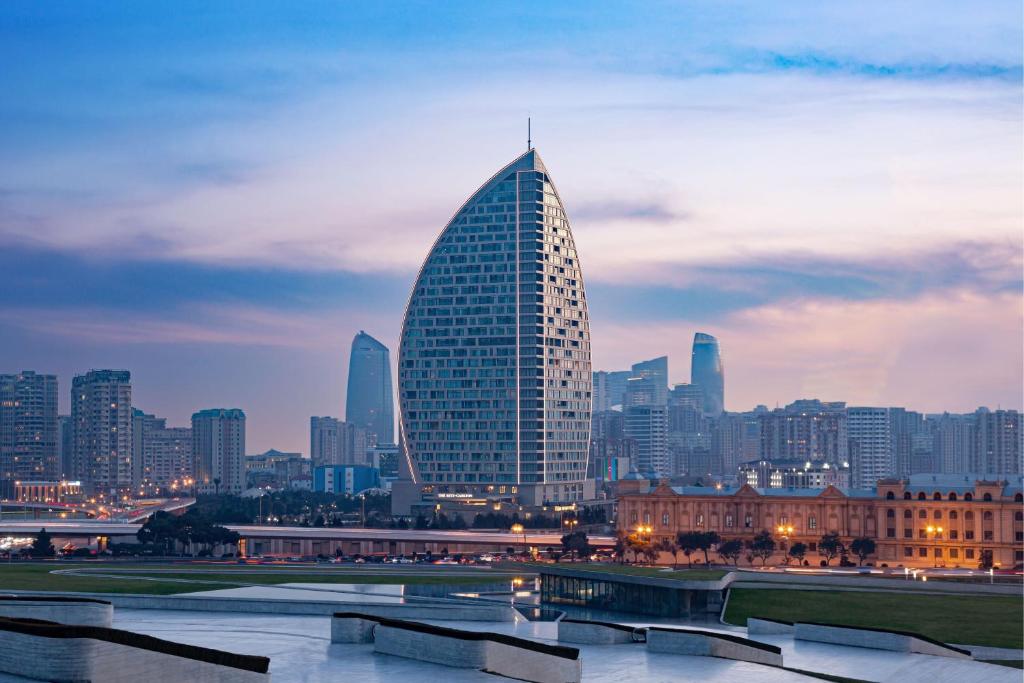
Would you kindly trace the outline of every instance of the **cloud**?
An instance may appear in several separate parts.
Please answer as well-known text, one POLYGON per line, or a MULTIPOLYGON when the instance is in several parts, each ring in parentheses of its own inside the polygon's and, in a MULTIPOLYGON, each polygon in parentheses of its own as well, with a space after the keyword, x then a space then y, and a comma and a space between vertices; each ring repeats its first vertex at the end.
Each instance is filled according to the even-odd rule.
POLYGON ((690 217, 688 213, 671 208, 667 202, 659 201, 619 201, 587 202, 574 207, 572 219, 594 223, 609 221, 627 221, 636 220, 654 223, 663 223, 685 221, 690 217))
POLYGON ((821 76, 839 75, 872 78, 921 80, 939 79, 948 80, 999 80, 1015 84, 1019 83, 1024 72, 1020 63, 951 62, 945 61, 897 61, 889 63, 865 61, 861 59, 823 52, 805 52, 783 53, 764 51, 740 57, 734 63, 711 69, 710 73, 763 73, 775 71, 784 72, 803 72, 821 76))
MULTIPOLYGON (((338 347, 344 336, 341 332, 350 326, 351 312, 337 309, 310 313, 246 306, 205 305, 195 304, 186 311, 167 310, 155 313, 138 311, 130 313, 102 308, 0 310, 0 324, 32 333, 71 340, 87 345, 108 345, 125 347, 140 345, 164 346, 185 345, 224 345, 242 347, 269 347, 310 351, 338 347)), ((367 329, 397 330, 400 321, 388 316, 363 313, 358 314, 360 324, 367 329)))

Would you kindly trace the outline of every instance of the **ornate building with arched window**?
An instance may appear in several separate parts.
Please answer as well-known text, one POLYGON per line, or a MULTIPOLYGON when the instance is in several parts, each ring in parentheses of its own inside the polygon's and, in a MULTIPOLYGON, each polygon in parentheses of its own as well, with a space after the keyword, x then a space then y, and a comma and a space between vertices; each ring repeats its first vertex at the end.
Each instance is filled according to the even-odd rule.
POLYGON ((836 532, 847 545, 857 537, 873 538, 877 551, 866 560, 876 565, 919 567, 1010 568, 1024 564, 1024 490, 1020 477, 1012 481, 986 481, 967 475, 928 475, 914 475, 908 480, 880 480, 875 489, 759 489, 746 485, 738 487, 671 487, 663 483, 650 491, 623 492, 618 502, 617 521, 619 532, 629 532, 643 526, 653 540, 674 539, 680 531, 716 531, 722 538, 748 540, 765 529, 775 537, 779 550, 773 562, 783 561, 782 549, 800 541, 808 546, 807 561, 814 566, 818 564, 817 544, 825 533, 836 532))

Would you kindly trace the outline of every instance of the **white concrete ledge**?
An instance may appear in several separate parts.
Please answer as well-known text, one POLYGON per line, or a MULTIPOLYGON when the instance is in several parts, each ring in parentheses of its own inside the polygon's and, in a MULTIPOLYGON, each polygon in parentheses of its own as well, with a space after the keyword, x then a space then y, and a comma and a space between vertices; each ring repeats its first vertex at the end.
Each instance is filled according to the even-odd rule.
POLYGON ((415 619, 500 622, 505 621, 517 621, 523 617, 508 604, 486 603, 478 604, 439 600, 433 603, 429 598, 405 603, 353 602, 243 598, 193 595, 166 595, 75 593, 62 593, 61 596, 103 599, 119 609, 147 609, 216 612, 328 616, 342 609, 365 612, 385 617, 415 619))
POLYGON ((747 631, 748 635, 790 635, 794 633, 794 624, 790 622, 761 618, 748 618, 747 623, 747 631))
POLYGON ((783 659, 780 648, 741 637, 709 631, 655 627, 650 627, 647 631, 647 647, 649 651, 692 656, 708 656, 775 666, 783 666, 783 659))
POLYGON ((341 617, 336 615, 331 618, 331 643, 374 643, 374 627, 378 624, 377 620, 359 617, 341 617))
POLYGON ((558 641, 582 644, 604 645, 623 644, 645 641, 642 635, 645 630, 613 623, 588 621, 568 619, 562 619, 557 623, 558 641))
POLYGON ((0 671, 32 679, 51 681, 101 681, 105 683, 131 683, 139 681, 160 681, 164 683, 252 683, 269 681, 269 659, 235 654, 177 643, 114 629, 76 625, 71 626, 36 620, 0 619, 0 671))
POLYGON ((579 683, 582 675, 582 666, 578 649, 544 644, 503 634, 452 629, 416 622, 381 618, 359 613, 336 613, 332 619, 332 642, 373 642, 375 652, 459 668, 474 669, 502 676, 535 683, 579 683))
POLYGON ((109 628, 112 624, 113 608, 111 602, 85 598, 72 598, 53 596, 15 595, 0 595, 0 617, 36 619, 64 624, 72 624, 105 627, 109 628))
POLYGON ((972 659, 969 651, 963 650, 915 633, 881 629, 843 626, 827 624, 797 622, 794 626, 794 639, 803 640, 866 648, 915 653, 964 659, 972 659))

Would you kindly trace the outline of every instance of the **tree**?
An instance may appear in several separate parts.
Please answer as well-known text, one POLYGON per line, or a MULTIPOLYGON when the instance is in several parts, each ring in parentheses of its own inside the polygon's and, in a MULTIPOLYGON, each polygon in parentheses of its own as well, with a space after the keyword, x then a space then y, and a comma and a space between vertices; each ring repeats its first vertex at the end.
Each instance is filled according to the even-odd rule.
POLYGON ((743 551, 743 542, 737 539, 731 540, 724 540, 718 545, 717 550, 718 555, 724 560, 731 562, 734 566, 738 565, 738 561, 743 551))
POLYGON ((576 531, 569 534, 563 535, 561 539, 562 546, 565 553, 570 554, 573 560, 579 556, 589 557, 592 551, 586 532, 580 531, 576 531))
POLYGON ((794 542, 789 549, 788 554, 799 562, 797 563, 801 565, 807 552, 807 544, 800 542, 794 542))
POLYGON ((621 532, 616 535, 614 548, 613 550, 614 554, 619 560, 620 564, 624 563, 626 559, 626 554, 630 549, 628 537, 625 533, 621 532))
POLYGON ((680 548, 676 540, 665 538, 660 543, 660 550, 672 554, 673 558, 673 568, 678 569, 678 555, 680 548))
POLYGON ((215 485, 215 495, 219 495, 219 488, 221 481, 220 477, 215 477, 213 481, 215 485))
POLYGON ((679 532, 677 535, 677 543, 680 549, 688 560, 690 568, 692 568, 692 561, 691 556, 693 552, 700 550, 704 540, 704 532, 690 531, 688 532, 679 532))
POLYGON ((754 536, 754 538, 748 543, 748 548, 752 556, 761 560, 763 568, 766 564, 767 560, 775 553, 776 543, 768 530, 763 530, 754 536))
POLYGON ((655 565, 660 554, 660 551, 656 543, 650 542, 645 542, 642 552, 647 560, 650 564, 655 565))
POLYGON ((851 551, 858 557, 859 561, 858 565, 862 565, 864 560, 869 556, 875 553, 876 549, 876 542, 872 539, 868 537, 862 537, 853 540, 850 547, 851 551))
POLYGON ((48 533, 44 527, 40 529, 32 544, 31 555, 34 557, 52 557, 56 554, 55 549, 52 543, 52 536, 48 533))
POLYGON ((844 552, 845 548, 837 532, 830 532, 822 536, 818 544, 818 552, 826 559, 826 566, 830 565, 831 560, 844 552))
POLYGON ((706 566, 710 564, 708 553, 710 549, 720 543, 722 540, 719 534, 715 531, 709 531, 704 533, 700 534, 700 542, 698 549, 703 552, 706 566))

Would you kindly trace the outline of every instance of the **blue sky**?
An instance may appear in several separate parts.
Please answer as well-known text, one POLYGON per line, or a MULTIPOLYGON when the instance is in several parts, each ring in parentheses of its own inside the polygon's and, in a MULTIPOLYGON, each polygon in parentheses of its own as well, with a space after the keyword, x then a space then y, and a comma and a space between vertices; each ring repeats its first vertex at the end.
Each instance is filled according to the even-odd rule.
POLYGON ((525 118, 532 115, 534 138, 564 197, 580 250, 591 307, 596 366, 611 369, 667 352, 673 381, 688 379, 688 343, 697 329, 718 335, 726 358, 728 408, 736 410, 806 397, 932 410, 1021 405, 1022 116, 1020 3, 566 3, 518 6, 495 3, 8 3, 0 13, 0 150, 0 353, 5 371, 32 369, 60 374, 63 397, 73 374, 96 366, 132 369, 136 405, 183 425, 195 408, 236 405, 250 414, 249 449, 307 449, 308 415, 342 413, 348 343, 363 328, 394 348, 405 300, 419 261, 452 212, 479 184, 525 147, 525 118))

